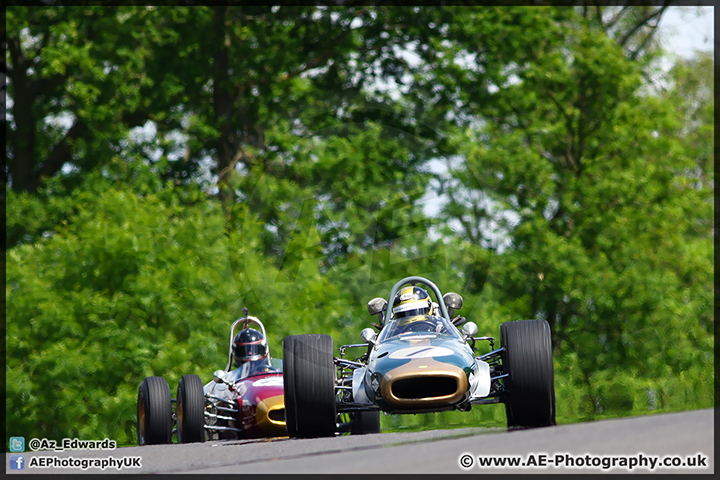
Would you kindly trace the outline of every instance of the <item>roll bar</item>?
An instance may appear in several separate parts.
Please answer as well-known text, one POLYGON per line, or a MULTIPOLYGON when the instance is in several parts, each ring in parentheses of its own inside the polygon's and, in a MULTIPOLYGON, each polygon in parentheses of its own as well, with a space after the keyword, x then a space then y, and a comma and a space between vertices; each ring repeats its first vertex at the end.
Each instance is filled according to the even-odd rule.
MULTIPOLYGON (((230 331, 228 361, 225 371, 229 372, 232 364, 232 347, 233 341, 235 334, 235 328, 239 323, 244 323, 244 328, 248 328, 249 323, 254 323, 259 325, 262 334, 265 339, 267 339, 265 328, 261 321, 257 318, 246 314, 246 316, 240 318, 233 322, 230 331)), ((269 350, 268 355, 269 357, 269 350)))
POLYGON ((422 283, 432 290, 436 297, 442 313, 443 317, 451 321, 447 308, 442 295, 438 287, 432 282, 424 277, 416 276, 410 276, 404 278, 396 283, 391 290, 388 299, 388 305, 385 312, 385 315, 383 324, 387 325, 390 320, 392 313, 392 304, 395 296, 402 286, 408 283, 414 286, 417 283, 422 283))

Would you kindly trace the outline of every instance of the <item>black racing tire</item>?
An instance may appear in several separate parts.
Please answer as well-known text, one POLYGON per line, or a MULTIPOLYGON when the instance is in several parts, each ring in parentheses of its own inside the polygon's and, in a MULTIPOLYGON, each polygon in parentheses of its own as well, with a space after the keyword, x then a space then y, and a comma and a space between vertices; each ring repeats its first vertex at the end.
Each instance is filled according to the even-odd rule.
POLYGON ((380 411, 377 410, 373 411, 356 411, 351 413, 351 435, 362 434, 366 434, 381 433, 380 420, 380 411))
POLYGON ((335 387, 336 371, 333 359, 333 339, 327 334, 310 334, 287 337, 283 340, 284 367, 283 372, 286 415, 286 425, 290 425, 290 420, 294 420, 294 427, 287 426, 291 436, 304 438, 325 437, 334 436, 337 430, 337 417, 335 387))
POLYGON ((283 380, 284 394, 285 410, 286 428, 290 437, 297 437, 296 420, 296 409, 295 402, 292 402, 292 406, 287 402, 290 396, 289 391, 294 395, 294 375, 289 374, 290 371, 294 371, 293 353, 294 349, 295 336, 286 336, 283 341, 283 380))
POLYGON ((508 392, 505 402, 508 429, 541 427, 555 425, 555 398, 551 335, 549 323, 544 320, 521 320, 502 323, 501 328, 501 346, 505 348, 501 355, 504 372, 509 375, 504 379, 508 392))
POLYGON ((205 425, 204 414, 205 401, 203 387, 200 377, 194 374, 188 374, 181 377, 178 385, 176 410, 178 443, 189 443, 202 442, 205 440, 204 423, 205 425))
POLYGON ((137 423, 138 445, 168 444, 172 442, 172 429, 173 425, 172 412, 172 403, 169 386, 165 379, 159 376, 147 377, 142 381, 138 391, 137 412, 137 423))

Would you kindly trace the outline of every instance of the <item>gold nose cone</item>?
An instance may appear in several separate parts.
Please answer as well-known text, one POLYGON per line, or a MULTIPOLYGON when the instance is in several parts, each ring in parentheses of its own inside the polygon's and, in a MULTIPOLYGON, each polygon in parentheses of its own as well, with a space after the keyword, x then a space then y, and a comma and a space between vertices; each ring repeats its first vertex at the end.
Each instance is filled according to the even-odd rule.
POLYGON ((405 364, 386 373, 381 382, 381 389, 382 395, 386 402, 402 409, 418 409, 451 406, 461 401, 468 393, 468 381, 466 373, 458 367, 430 359, 419 359, 405 364))
POLYGON ((256 414, 257 425, 270 434, 280 436, 287 435, 285 416, 284 395, 280 395, 267 398, 257 405, 256 414))

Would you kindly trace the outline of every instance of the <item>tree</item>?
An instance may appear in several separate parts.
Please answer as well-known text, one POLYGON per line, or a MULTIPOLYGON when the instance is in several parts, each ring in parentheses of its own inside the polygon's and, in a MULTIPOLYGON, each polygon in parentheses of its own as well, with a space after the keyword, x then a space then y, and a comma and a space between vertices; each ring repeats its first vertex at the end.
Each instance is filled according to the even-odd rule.
MULTIPOLYGON (((311 183, 317 180, 318 168, 309 177, 290 164, 298 144, 305 138, 307 149, 327 135, 362 143, 365 129, 380 140, 388 139, 406 160, 384 160, 388 167, 403 169, 404 178, 397 178, 392 188, 406 190, 405 181, 412 185, 426 156, 409 147, 403 136, 416 137, 418 128, 402 109, 383 104, 386 99, 366 87, 379 78, 402 74, 395 67, 365 68, 380 61, 387 62, 392 47, 405 41, 401 35, 384 36, 385 31, 398 31, 388 23, 395 21, 386 9, 305 7, 187 8, 128 7, 117 8, 38 8, 12 7, 8 13, 7 66, 9 81, 10 114, 7 119, 7 184, 13 192, 50 197, 69 194, 82 176, 116 158, 142 154, 161 177, 178 183, 199 182, 218 192, 228 212, 237 197, 244 198, 256 191, 261 178, 277 177, 277 183, 311 183), (153 132, 152 138, 139 142, 136 129, 141 125, 153 132), (61 179, 48 191, 42 182, 50 177, 61 179)), ((62 211, 27 229, 16 223, 6 245, 32 240, 61 221, 62 211)), ((335 189, 340 195, 324 200, 329 210, 340 210, 348 199, 344 189, 335 189)), ((269 214, 272 204, 257 208, 269 214)))
POLYGON ((242 306, 235 294, 232 276, 222 258, 227 252, 222 210, 190 192, 159 184, 142 164, 114 163, 112 179, 93 174, 74 190, 77 211, 49 237, 11 249, 7 256, 7 375, 18 380, 8 385, 6 415, 8 428, 50 438, 108 436, 126 445, 134 435, 134 408, 138 385, 145 375, 166 375, 172 383, 183 373, 193 373, 207 363, 219 364, 227 347, 217 340, 227 336, 227 327, 242 306), (132 187, 117 181, 134 175, 139 178, 132 187))
MULTIPOLYGON (((387 168, 400 169, 411 185, 427 160, 444 148, 450 125, 467 119, 446 117, 447 110, 471 92, 487 92, 508 61, 536 40, 535 35, 519 35, 536 22, 553 23, 531 10, 417 8, 413 7, 180 7, 171 9, 131 6, 119 8, 38 8, 12 7, 8 15, 7 64, 12 115, 6 120, 9 187, 16 192, 37 193, 44 178, 59 177, 70 192, 73 180, 125 153, 129 133, 141 125, 153 132, 152 139, 133 147, 135 153, 145 155, 161 176, 178 182, 199 181, 216 190, 228 212, 237 200, 256 192, 257 175, 278 177, 278 183, 297 181, 297 167, 279 167, 292 162, 297 142, 304 137, 322 141, 325 135, 347 137, 379 126, 383 132, 375 137, 399 144, 401 161, 386 162, 387 168), (458 92, 458 66, 467 50, 458 51, 442 39, 456 28, 461 39, 468 42, 481 32, 484 82, 464 82, 465 91, 458 92)), ((340 211, 350 198, 343 194, 324 201, 330 211, 340 211)), ((404 180, 396 179, 389 189, 408 190, 404 180)), ((33 233, 20 231, 12 238, 34 238, 33 233)), ((396 178, 397 173, 383 173, 385 179, 396 178)))
MULTIPOLYGON (((556 353, 562 358, 577 358, 576 369, 587 393, 584 414, 599 413, 598 405, 614 396, 613 411, 632 410, 638 391, 669 389, 670 381, 648 387, 643 381, 688 370, 695 360, 699 372, 708 372, 708 353, 711 348, 710 270, 702 267, 693 279, 686 266, 710 265, 711 235, 709 226, 711 186, 691 186, 708 164, 688 154, 677 111, 688 107, 642 93, 642 63, 634 62, 612 39, 601 34, 593 22, 570 21, 562 42, 551 36, 516 73, 516 81, 497 90, 493 122, 483 122, 456 138, 465 160, 453 172, 456 181, 447 185, 451 200, 446 211, 448 221, 455 221, 463 236, 497 251, 488 276, 500 303, 520 318, 545 318, 551 323, 556 353), (638 382, 612 383, 612 375, 635 377, 638 382), (669 348, 664 338, 682 338, 669 348)), ((712 125, 712 117, 703 115, 703 126, 712 125)))
MULTIPOLYGON (((664 8, 384 7, 355 5, 339 7, 227 7, 9 8, 7 31, 8 114, 7 221, 8 374, 19 380, 8 387, 7 417, 11 428, 49 437, 105 436, 132 443, 136 389, 143 375, 166 375, 172 387, 182 373, 206 373, 225 363, 227 328, 246 306, 265 323, 276 355, 285 334, 328 333, 339 343, 354 343, 370 321, 364 304, 410 273, 428 276, 444 290, 464 295, 463 315, 479 324, 482 333, 496 336, 501 321, 538 317, 548 319, 553 329, 561 418, 707 406, 713 393, 704 381, 711 373, 713 317, 710 308, 713 152, 712 59, 704 56, 677 67, 666 84, 649 85, 647 71, 656 55, 651 33, 664 8), (422 204, 436 185, 449 200, 441 218, 429 218, 422 204), (433 173, 438 158, 448 160, 449 177, 433 173), (52 415, 38 416, 47 402, 57 406, 52 415)), ((488 415, 500 426, 504 417, 497 410, 488 415)), ((450 413, 436 419, 454 422, 450 413)))
POLYGON ((663 16, 671 2, 666 0, 660 6, 616 5, 611 6, 587 5, 580 7, 583 17, 597 25, 611 38, 615 39, 618 45, 623 48, 628 59, 635 61, 649 52, 656 51, 658 47, 657 43, 657 29, 663 16))
POLYGON ((138 38, 133 34, 148 20, 145 11, 111 7, 86 8, 81 7, 43 8, 37 7, 10 7, 7 11, 6 57, 4 66, 8 79, 9 115, 4 119, 8 140, 6 147, 7 166, 6 179, 13 190, 19 192, 36 192, 43 180, 67 172, 66 177, 74 178, 109 160, 114 145, 127 136, 128 129, 145 123, 150 115, 167 107, 167 102, 158 101, 164 94, 155 95, 152 102, 144 95, 152 82, 141 73, 152 34, 138 38))

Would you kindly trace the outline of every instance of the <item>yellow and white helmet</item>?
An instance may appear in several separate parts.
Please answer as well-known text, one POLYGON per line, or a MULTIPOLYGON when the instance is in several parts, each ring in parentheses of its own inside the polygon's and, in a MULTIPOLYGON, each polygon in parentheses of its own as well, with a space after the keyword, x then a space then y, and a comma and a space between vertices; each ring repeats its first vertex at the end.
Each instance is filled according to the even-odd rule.
POLYGON ((395 318, 414 317, 420 315, 426 315, 431 313, 432 302, 428 293, 422 288, 415 286, 409 286, 403 288, 397 293, 393 302, 393 306, 392 311, 395 318))

